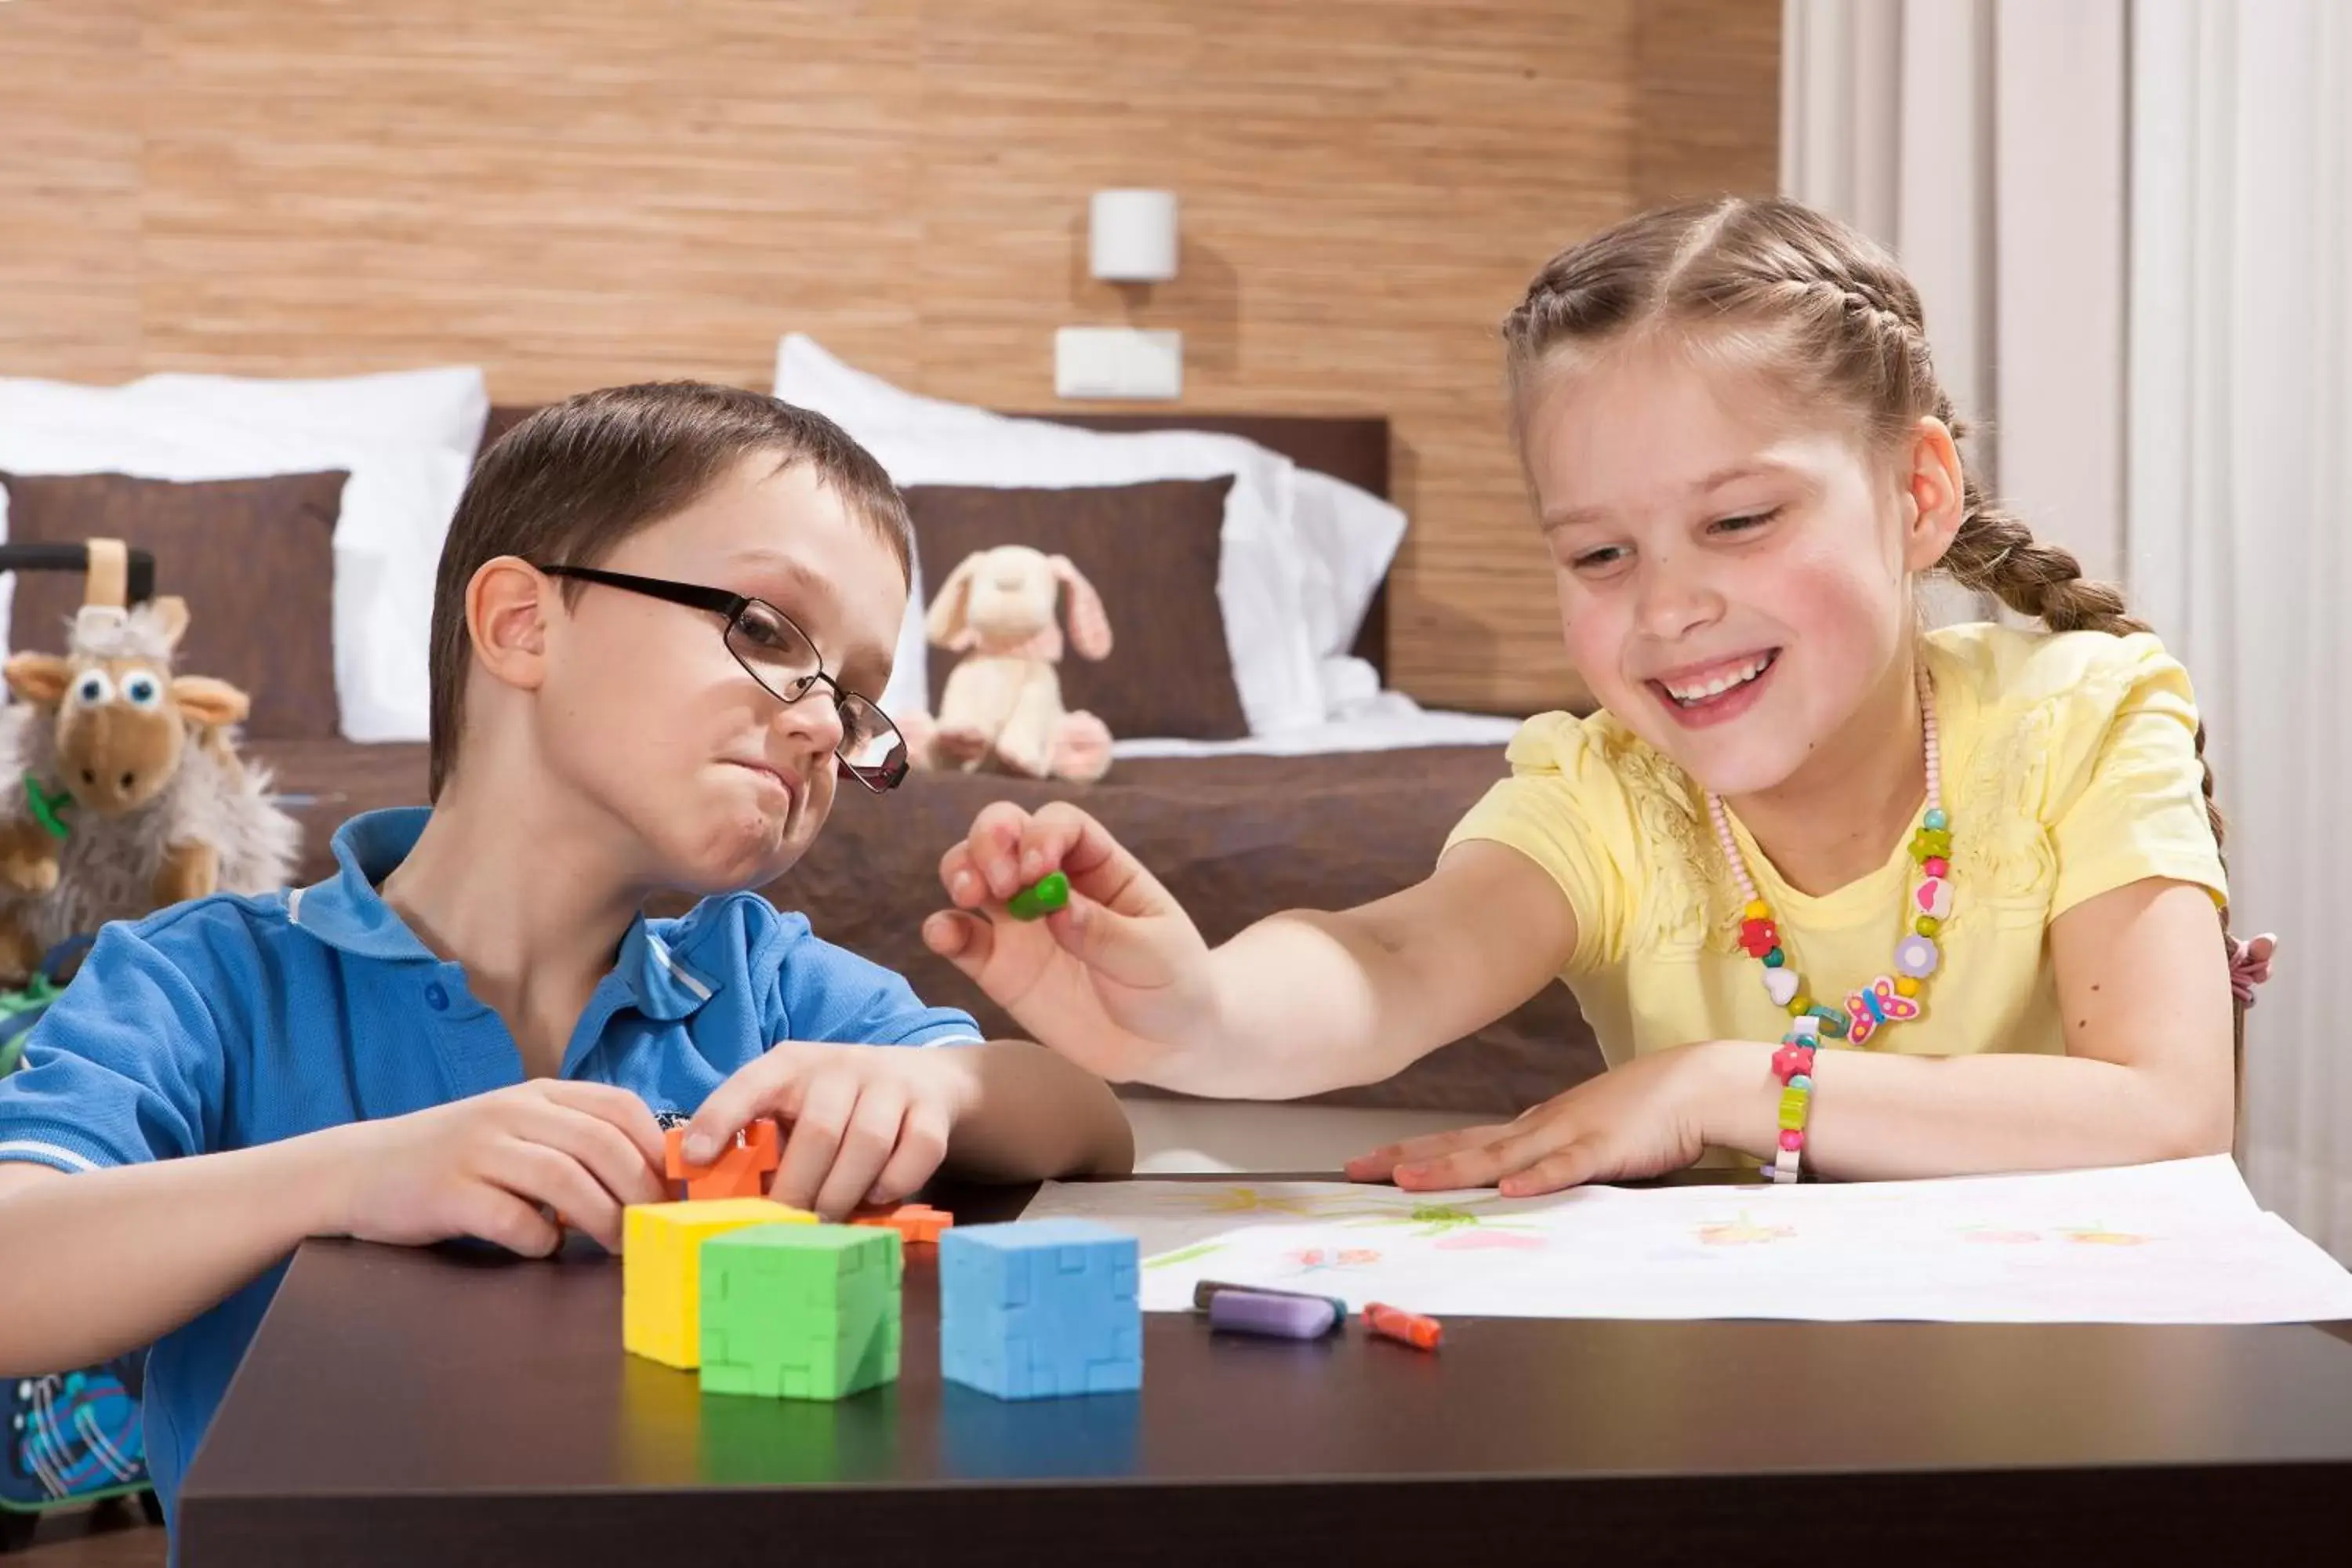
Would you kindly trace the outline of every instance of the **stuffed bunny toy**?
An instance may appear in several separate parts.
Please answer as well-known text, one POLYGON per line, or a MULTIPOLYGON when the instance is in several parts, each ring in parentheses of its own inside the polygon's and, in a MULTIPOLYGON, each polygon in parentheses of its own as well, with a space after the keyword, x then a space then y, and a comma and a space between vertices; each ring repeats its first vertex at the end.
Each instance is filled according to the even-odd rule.
POLYGON ((971 772, 987 769, 1036 777, 1093 782, 1108 771, 1112 738, 1104 723, 1089 712, 1065 710, 1056 668, 1065 642, 1055 618, 1057 595, 1066 600, 1069 645, 1080 656, 1099 661, 1112 647, 1111 630, 1096 591, 1067 558, 1018 544, 974 552, 956 566, 929 605, 925 627, 932 645, 964 655, 948 679, 936 719, 903 724, 914 765, 971 772))

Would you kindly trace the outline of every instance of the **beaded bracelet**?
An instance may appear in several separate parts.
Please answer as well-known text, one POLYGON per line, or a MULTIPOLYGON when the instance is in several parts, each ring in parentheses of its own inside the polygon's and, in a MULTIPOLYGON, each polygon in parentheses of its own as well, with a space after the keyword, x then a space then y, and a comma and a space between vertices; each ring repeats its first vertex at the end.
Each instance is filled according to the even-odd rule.
POLYGON ((1788 1035, 1771 1059, 1772 1075, 1781 1083, 1778 1121, 1780 1130, 1777 1157, 1768 1169, 1774 1183, 1793 1183, 1799 1179, 1810 1113, 1813 1068, 1821 1021, 1810 1016, 1793 1019, 1788 1035))

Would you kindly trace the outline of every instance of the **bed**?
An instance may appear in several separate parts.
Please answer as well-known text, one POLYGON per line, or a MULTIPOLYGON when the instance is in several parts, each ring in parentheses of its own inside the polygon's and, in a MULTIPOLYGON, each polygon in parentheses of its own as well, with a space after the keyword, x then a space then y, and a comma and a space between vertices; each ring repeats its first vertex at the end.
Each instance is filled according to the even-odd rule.
MULTIPOLYGON (((830 823, 803 863, 765 892, 782 906, 805 910, 819 933, 905 973, 926 999, 968 1007, 992 1033, 1013 1028, 959 973, 920 946, 919 921, 940 903, 936 860, 988 801, 1075 800, 1105 822, 1145 859, 1216 941, 1284 907, 1339 907, 1391 891, 1427 872, 1449 827, 1500 773, 1510 720, 1427 711, 1386 689, 1388 619, 1384 588, 1373 587, 1348 653, 1364 679, 1363 697, 1314 722, 1198 740, 1124 729, 1109 776, 1088 785, 921 772, 885 797, 845 789, 830 823)), ((1322 1164, 1374 1139, 1475 1120, 1507 1118, 1601 1069, 1600 1054, 1568 991, 1556 984, 1509 1016, 1386 1081, 1333 1090, 1304 1107, 1197 1106, 1138 1088, 1126 1090, 1150 1169, 1322 1164)), ((211 487, 189 482, 131 493, 121 479, 75 481, 109 486, 104 530, 154 549, 164 590, 186 594, 197 616, 187 665, 290 697, 289 669, 331 666, 324 594, 273 588, 265 616, 205 609, 278 571, 285 584, 324 583, 340 473, 211 487), (167 510, 175 533, 137 537, 167 510), (299 539, 310 555, 299 566, 280 557, 299 539)), ((410 741, 341 739, 312 715, 305 734, 252 732, 247 740, 305 826, 304 881, 331 874, 332 829, 353 812, 425 799, 426 748, 410 741)), ((1242 439, 1374 498, 1388 495, 1390 437, 1383 418, 1171 414, 1026 415, 1022 419, 1099 432, 1202 432, 1242 439)), ((460 468, 530 410, 498 406, 461 450, 460 468)), ((41 527, 36 488, 18 483, 13 532, 41 527)), ((334 705, 335 680, 305 700, 334 705)), ((341 491, 346 526, 360 491, 341 491)), ((232 467, 214 449, 203 460, 232 467)))

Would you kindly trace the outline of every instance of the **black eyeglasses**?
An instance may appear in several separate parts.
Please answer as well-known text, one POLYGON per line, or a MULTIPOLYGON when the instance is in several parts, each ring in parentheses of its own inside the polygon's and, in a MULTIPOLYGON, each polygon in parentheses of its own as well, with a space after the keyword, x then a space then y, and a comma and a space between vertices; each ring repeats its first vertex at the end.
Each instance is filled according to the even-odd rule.
POLYGON ((767 602, 719 589, 585 567, 538 564, 544 574, 614 587, 724 616, 724 642, 746 672, 785 704, 797 702, 820 682, 831 689, 844 737, 836 751, 840 770, 878 795, 898 785, 908 769, 907 744, 894 724, 874 702, 844 689, 824 668, 814 642, 788 616, 767 602))

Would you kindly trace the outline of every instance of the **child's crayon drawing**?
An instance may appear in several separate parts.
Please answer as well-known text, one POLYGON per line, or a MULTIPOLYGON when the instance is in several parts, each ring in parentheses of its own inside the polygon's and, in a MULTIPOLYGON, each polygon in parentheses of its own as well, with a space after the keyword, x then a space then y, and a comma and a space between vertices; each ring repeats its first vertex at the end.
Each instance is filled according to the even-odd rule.
POLYGON ((1696 1237, 1704 1246, 1717 1247, 1766 1244, 1790 1239, 1797 1234, 1794 1226, 1758 1225, 1746 1210, 1741 1210, 1737 1220, 1706 1223, 1697 1227, 1696 1237))
POLYGON ((1222 1176, 1204 1182, 1047 1183, 1024 1217, 1087 1217, 1134 1234, 1143 1263, 1138 1296, 1146 1311, 1189 1311, 1202 1279, 1260 1283, 1444 1316, 2021 1322, 2250 1323, 2352 1320, 2352 1272, 2258 1204, 2228 1156, 2073 1172, 1878 1183, 1761 1184, 1745 1181, 1589 1185, 1539 1197, 1507 1198, 1491 1189, 1412 1193, 1382 1184, 1222 1176))

